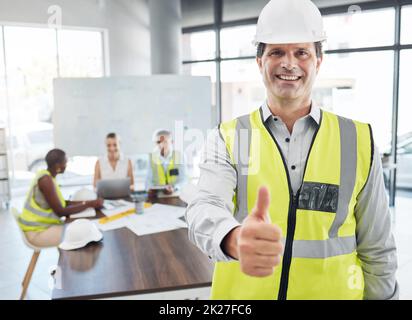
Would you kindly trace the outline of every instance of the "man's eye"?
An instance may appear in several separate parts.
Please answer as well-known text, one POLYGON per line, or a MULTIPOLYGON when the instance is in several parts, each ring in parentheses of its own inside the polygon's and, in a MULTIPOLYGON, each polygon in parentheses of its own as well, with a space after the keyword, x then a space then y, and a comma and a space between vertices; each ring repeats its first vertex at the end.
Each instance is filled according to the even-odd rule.
POLYGON ((300 56, 306 56, 309 54, 307 52, 302 50, 303 51, 299 51, 298 54, 300 56))
POLYGON ((272 51, 270 55, 273 55, 278 56, 282 54, 282 52, 278 50, 274 50, 276 51, 272 51))

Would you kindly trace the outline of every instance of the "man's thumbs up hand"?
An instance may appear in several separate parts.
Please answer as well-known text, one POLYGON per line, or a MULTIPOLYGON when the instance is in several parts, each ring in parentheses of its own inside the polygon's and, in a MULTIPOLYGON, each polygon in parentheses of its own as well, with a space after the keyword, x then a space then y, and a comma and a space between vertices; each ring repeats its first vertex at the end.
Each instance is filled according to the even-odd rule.
POLYGON ((282 233, 280 227, 270 222, 269 212, 270 196, 267 187, 261 187, 258 192, 258 196, 256 204, 249 215, 243 222, 241 226, 234 229, 227 235, 223 241, 223 247, 226 252, 239 260, 242 272, 250 276, 263 277, 271 275, 274 271, 274 267, 278 265, 281 261, 281 257, 284 248, 281 241, 282 233))
POLYGON ((250 218, 255 218, 264 222, 271 223, 268 210, 269 208, 270 201, 270 197, 268 189, 265 187, 261 187, 258 192, 258 196, 256 204, 249 217, 250 218))

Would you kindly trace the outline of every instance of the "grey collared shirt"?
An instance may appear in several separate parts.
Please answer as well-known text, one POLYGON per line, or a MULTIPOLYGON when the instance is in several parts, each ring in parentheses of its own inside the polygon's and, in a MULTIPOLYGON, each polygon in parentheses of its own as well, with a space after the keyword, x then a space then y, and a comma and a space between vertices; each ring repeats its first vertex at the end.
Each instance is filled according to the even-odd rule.
MULTIPOLYGON (((221 243, 225 236, 234 228, 239 226, 239 222, 233 217, 233 206, 232 199, 236 188, 237 176, 227 152, 225 143, 221 137, 216 127, 209 135, 202 156, 200 167, 200 177, 197 187, 197 196, 188 206, 186 214, 189 230, 189 239, 214 261, 228 261, 233 260, 221 250, 221 243)), ((399 295, 395 274, 397 267, 397 260, 395 244, 391 229, 391 220, 387 196, 383 181, 383 172, 378 149, 375 145, 372 167, 369 178, 364 188, 358 197, 355 209, 355 214, 357 221, 356 235, 358 256, 362 262, 362 266, 365 282, 365 299, 396 299, 399 295)), ((263 120, 267 123, 272 133, 278 142, 285 159, 290 177, 292 189, 295 194, 302 184, 305 164, 313 136, 319 125, 321 112, 317 106, 313 104, 309 114, 296 121, 291 134, 282 120, 271 112, 266 103, 262 107, 263 120)))

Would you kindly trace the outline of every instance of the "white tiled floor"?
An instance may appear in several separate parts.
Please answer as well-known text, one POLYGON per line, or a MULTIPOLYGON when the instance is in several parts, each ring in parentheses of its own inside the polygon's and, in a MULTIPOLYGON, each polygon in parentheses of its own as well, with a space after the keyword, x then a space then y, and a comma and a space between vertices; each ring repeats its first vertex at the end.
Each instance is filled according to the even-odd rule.
MULTIPOLYGON (((5 210, 0 210, 0 299, 18 299, 21 292, 21 282, 31 257, 32 252, 24 246, 15 222, 11 214, 5 210)), ((394 232, 397 244, 398 258, 398 262, 399 266, 397 276, 400 287, 400 295, 401 299, 412 299, 412 250, 410 245, 412 242, 412 198, 398 197, 396 204, 396 209, 393 210, 394 216, 394 232)), ((50 270, 57 262, 58 257, 58 253, 57 249, 42 250, 27 293, 27 299, 50 299, 51 295, 51 289, 49 288, 50 270)), ((13 201, 12 205, 21 208, 21 199, 13 201)), ((73 190, 64 190, 65 195, 73 190)))

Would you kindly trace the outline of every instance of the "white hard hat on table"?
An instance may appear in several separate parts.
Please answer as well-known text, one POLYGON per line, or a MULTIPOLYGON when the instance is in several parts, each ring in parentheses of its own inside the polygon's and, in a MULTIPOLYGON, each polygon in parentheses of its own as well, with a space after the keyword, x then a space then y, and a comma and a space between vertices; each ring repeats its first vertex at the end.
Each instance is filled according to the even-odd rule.
POLYGON ((86 246, 88 243, 100 241, 103 237, 102 233, 98 229, 94 223, 89 220, 85 219, 78 219, 68 225, 66 228, 64 236, 64 240, 59 246, 60 249, 67 250, 72 250, 81 248, 86 246))
POLYGON ((322 17, 318 8, 309 0, 271 0, 262 10, 259 16, 257 26, 254 42, 255 46, 259 43, 274 44, 303 43, 324 41, 327 38, 324 30, 322 17))
POLYGON ((73 201, 88 201, 97 199, 97 194, 93 191, 87 188, 83 188, 77 191, 76 191, 72 198, 73 201))

